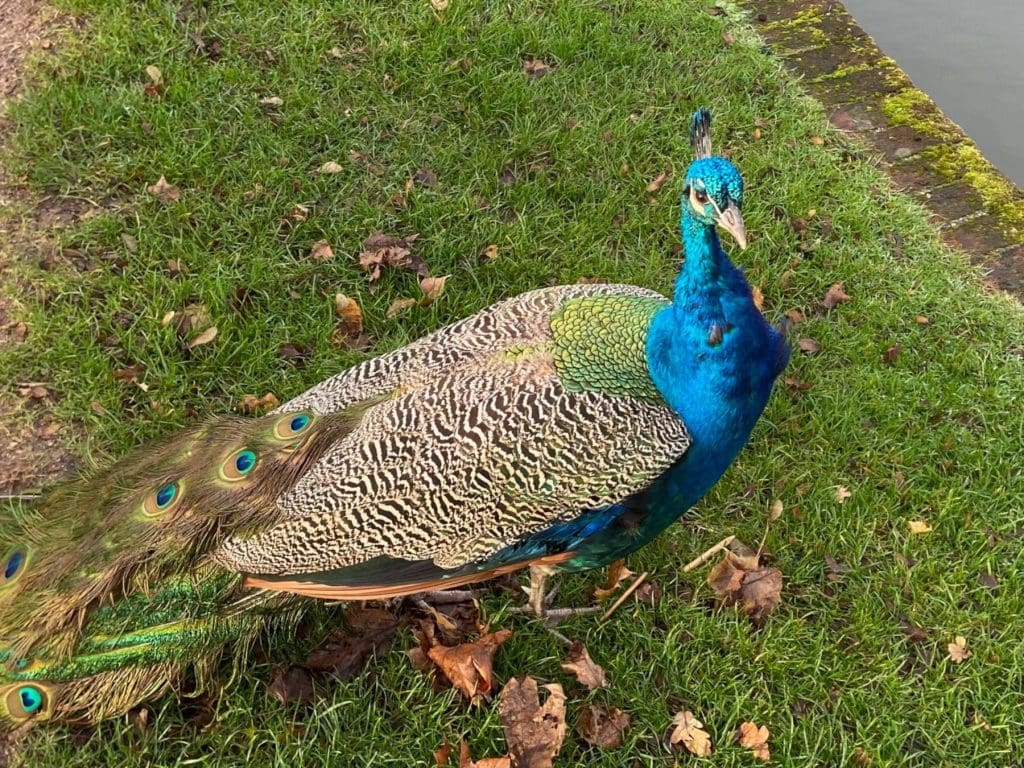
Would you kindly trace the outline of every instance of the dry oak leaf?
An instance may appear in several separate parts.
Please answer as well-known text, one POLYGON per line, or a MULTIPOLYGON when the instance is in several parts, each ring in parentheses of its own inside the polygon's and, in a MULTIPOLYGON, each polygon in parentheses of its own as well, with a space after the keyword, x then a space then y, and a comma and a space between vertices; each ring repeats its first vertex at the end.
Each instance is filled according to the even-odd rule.
POLYGON ((343 171, 343 167, 335 161, 327 161, 320 166, 317 170, 317 173, 324 174, 336 174, 343 171))
POLYGON ((851 300, 852 297, 847 294, 844 290, 842 282, 836 282, 827 291, 823 299, 823 305, 828 311, 842 303, 851 300))
POLYGON ((607 597, 614 593, 623 581, 635 575, 635 574, 626 567, 626 561, 623 559, 618 559, 609 565, 607 575, 606 581, 603 587, 594 588, 594 596, 600 599, 607 597))
POLYGON ((603 707, 593 704, 588 704, 583 708, 576 725, 576 731, 587 742, 595 746, 612 749, 620 747, 625 733, 628 729, 631 719, 629 715, 616 708, 606 711, 603 707))
POLYGON ((443 293, 448 275, 436 277, 425 277, 420 280, 420 287, 424 294, 424 298, 420 303, 425 305, 437 299, 443 293))
POLYGON ((932 527, 925 521, 921 520, 912 520, 908 522, 909 531, 913 535, 921 535, 932 531, 932 527))
POLYGON ((334 255, 333 250, 330 244, 327 240, 319 240, 312 245, 310 252, 310 258, 317 262, 322 263, 332 259, 334 255))
POLYGON ((692 712, 684 711, 676 714, 673 720, 674 728, 670 736, 669 740, 672 745, 681 745, 689 752, 699 757, 705 757, 711 755, 713 750, 710 735, 703 728, 703 723, 696 718, 692 712))
POLYGON ((510 629, 484 635, 475 641, 451 647, 436 644, 427 651, 427 656, 440 670, 453 686, 471 700, 480 695, 488 695, 493 687, 493 659, 498 647, 513 635, 510 629))
POLYGON ((593 661, 584 645, 579 641, 575 641, 571 646, 567 655, 568 660, 560 666, 565 671, 575 675, 578 681, 590 690, 609 687, 604 669, 593 661))
MULTIPOLYGON (((463 740, 460 745, 459 768, 511 768, 512 764, 509 756, 485 758, 476 761, 472 760, 468 744, 463 740)), ((435 752, 435 760, 438 756, 435 752)))
POLYGON ((948 654, 948 658, 955 663, 961 663, 973 655, 971 651, 967 649, 967 642, 965 636, 956 636, 953 641, 947 645, 948 654))
POLYGON ((725 605, 741 604, 749 618, 757 625, 761 625, 765 618, 781 603, 782 573, 778 568, 766 568, 759 566, 759 555, 741 555, 731 552, 726 552, 722 559, 710 571, 707 580, 716 597, 725 605))
POLYGON ((741 724, 736 737, 740 746, 750 750, 756 759, 766 762, 770 761, 770 753, 767 745, 769 734, 767 726, 759 726, 750 720, 741 724))
POLYGON ((835 500, 842 505, 844 503, 852 496, 852 492, 845 486, 839 485, 835 487, 835 500))
POLYGON ((167 182, 165 176, 161 175, 155 183, 146 187, 147 192, 155 197, 163 203, 168 204, 175 202, 180 199, 181 191, 178 187, 167 182))
POLYGON ((498 711, 504 728, 512 765, 518 768, 552 768, 554 758, 560 749, 566 733, 565 710, 565 696, 561 685, 553 684, 543 686, 550 692, 547 700, 541 706, 537 681, 528 675, 521 682, 514 678, 507 683, 499 696, 498 711))

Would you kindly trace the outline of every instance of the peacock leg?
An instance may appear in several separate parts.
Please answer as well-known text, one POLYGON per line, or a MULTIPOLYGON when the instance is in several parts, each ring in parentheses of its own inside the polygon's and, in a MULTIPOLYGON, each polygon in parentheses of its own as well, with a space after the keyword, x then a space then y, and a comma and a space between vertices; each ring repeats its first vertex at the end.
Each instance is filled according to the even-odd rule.
POLYGON ((539 618, 543 618, 546 614, 547 604, 545 597, 544 586, 548 577, 555 572, 555 569, 544 565, 534 565, 530 567, 530 586, 528 592, 528 603, 535 615, 539 618))

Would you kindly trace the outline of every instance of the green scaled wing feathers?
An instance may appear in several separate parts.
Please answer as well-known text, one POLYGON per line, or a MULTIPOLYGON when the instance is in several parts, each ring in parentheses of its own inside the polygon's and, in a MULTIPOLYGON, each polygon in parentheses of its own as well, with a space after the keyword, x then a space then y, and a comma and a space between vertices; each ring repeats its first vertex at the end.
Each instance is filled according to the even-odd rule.
POLYGON ((0 596, 0 712, 13 721, 51 717, 95 719, 113 714, 170 685, 186 668, 200 673, 217 659, 224 643, 244 640, 260 628, 263 620, 252 600, 243 611, 239 606, 241 577, 212 565, 208 555, 227 535, 258 531, 281 515, 275 500, 361 418, 365 405, 326 416, 306 411, 253 419, 217 419, 137 451, 107 470, 85 476, 46 492, 30 509, 17 509, 14 525, 5 526, 1 551, 6 552, 0 596))

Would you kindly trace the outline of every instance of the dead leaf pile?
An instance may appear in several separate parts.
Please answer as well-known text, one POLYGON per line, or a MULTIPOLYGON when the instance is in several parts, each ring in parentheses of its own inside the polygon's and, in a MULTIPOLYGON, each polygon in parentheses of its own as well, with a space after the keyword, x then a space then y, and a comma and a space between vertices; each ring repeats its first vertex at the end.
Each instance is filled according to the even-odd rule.
POLYGON ((378 608, 354 606, 347 612, 346 619, 349 629, 333 632, 323 645, 311 652, 303 665, 310 671, 324 673, 343 681, 350 681, 360 674, 371 655, 384 653, 391 646, 399 626, 399 618, 392 612, 378 608))
POLYGON ((781 601, 782 573, 778 568, 761 566, 759 554, 742 555, 727 551, 724 556, 711 570, 707 579, 709 585, 722 605, 729 606, 739 603, 753 623, 757 626, 761 626, 768 615, 774 611, 781 601))
POLYGON ((428 278, 429 270, 421 258, 412 252, 412 246, 419 235, 404 237, 390 236, 378 231, 368 237, 363 243, 358 257, 360 269, 368 273, 368 281, 372 291, 381 276, 383 269, 387 268, 414 271, 421 280, 428 278))

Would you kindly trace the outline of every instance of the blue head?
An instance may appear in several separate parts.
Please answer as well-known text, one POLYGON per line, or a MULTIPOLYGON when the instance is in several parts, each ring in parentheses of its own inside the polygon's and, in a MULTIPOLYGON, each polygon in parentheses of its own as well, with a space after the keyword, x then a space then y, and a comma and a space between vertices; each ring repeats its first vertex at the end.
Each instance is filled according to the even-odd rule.
POLYGON ((743 181, 736 167, 724 158, 711 155, 710 127, 711 115, 707 109, 702 108, 694 114, 690 131, 690 138, 697 157, 687 171, 681 204, 683 213, 687 213, 697 222, 709 227, 717 225, 732 234, 741 248, 745 248, 747 243, 746 234, 741 211, 743 203, 743 181))

